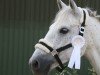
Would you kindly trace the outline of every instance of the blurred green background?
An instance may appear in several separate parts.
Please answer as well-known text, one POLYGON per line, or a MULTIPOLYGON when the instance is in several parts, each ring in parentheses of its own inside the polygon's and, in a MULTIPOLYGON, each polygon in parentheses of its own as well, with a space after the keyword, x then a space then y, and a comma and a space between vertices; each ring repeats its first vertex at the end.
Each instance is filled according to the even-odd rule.
MULTIPOLYGON (((28 61, 34 50, 34 46, 38 41, 41 38, 45 35, 48 30, 48 28, 50 25, 55 16, 55 15, 58 10, 56 2, 56 0, 0 0, 0 75, 32 75, 31 71, 30 70, 28 65, 28 61)), ((83 7, 88 7, 92 8, 99 11, 97 12, 100 13, 100 0, 76 0, 77 5, 83 7)), ((79 71, 78 72, 79 75, 92 75, 92 73, 89 73, 89 68, 91 68, 90 64, 88 62, 85 58, 83 58, 82 63, 82 69, 79 71)), ((68 4, 68 0, 62 0, 67 4, 68 4)), ((51 75, 55 75, 55 71, 51 73, 51 75)), ((69 71, 72 72, 74 71, 69 71)))

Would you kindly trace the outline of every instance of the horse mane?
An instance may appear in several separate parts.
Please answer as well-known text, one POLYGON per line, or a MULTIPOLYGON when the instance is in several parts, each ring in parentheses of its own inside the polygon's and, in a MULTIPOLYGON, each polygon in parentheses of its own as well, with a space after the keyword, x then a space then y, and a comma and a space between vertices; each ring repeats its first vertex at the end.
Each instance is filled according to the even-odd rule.
POLYGON ((97 11, 94 11, 89 8, 86 8, 86 9, 88 12, 90 17, 93 17, 97 19, 97 21, 98 19, 100 23, 100 15, 97 14, 97 11))
MULTIPOLYGON (((100 15, 97 14, 97 11, 95 11, 87 7, 85 8, 88 12, 89 16, 94 18, 97 19, 100 23, 100 15)), ((66 9, 62 10, 59 10, 57 14, 56 13, 56 17, 53 22, 58 18, 58 16, 62 14, 62 13, 66 11, 66 9)))

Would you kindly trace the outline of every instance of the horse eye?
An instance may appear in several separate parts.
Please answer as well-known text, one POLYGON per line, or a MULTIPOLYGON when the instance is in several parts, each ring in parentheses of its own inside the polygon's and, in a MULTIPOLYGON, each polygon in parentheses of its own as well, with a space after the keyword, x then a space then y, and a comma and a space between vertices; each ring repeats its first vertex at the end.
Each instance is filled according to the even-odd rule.
POLYGON ((60 33, 64 34, 68 33, 69 30, 66 28, 61 28, 60 31, 60 33))

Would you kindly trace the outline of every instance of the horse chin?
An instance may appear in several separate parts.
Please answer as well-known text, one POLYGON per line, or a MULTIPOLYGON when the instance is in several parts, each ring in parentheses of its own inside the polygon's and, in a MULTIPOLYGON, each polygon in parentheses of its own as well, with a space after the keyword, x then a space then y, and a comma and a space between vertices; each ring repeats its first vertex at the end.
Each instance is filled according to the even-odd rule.
POLYGON ((32 70, 33 75, 48 75, 50 70, 50 66, 47 67, 47 68, 43 70, 44 69, 40 70, 32 70))

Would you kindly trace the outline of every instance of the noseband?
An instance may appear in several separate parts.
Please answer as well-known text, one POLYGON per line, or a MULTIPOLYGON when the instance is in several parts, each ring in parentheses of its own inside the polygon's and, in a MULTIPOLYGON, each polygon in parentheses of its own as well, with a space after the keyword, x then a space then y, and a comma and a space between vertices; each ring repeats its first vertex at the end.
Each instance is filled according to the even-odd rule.
MULTIPOLYGON (((38 44, 37 43, 35 47, 39 47, 39 49, 41 45, 41 48, 45 47, 45 49, 49 50, 45 52, 50 53, 54 56, 54 57, 58 63, 60 67, 55 68, 60 72, 62 72, 65 68, 67 66, 64 66, 58 55, 59 53, 69 48, 73 47, 72 44, 73 43, 70 43, 66 45, 55 50, 56 49, 54 49, 49 45, 45 42, 41 40, 40 40, 38 44)), ((81 25, 80 30, 78 35, 82 36, 83 38, 85 26, 86 16, 86 14, 84 10, 83 9, 84 18, 83 16, 83 21, 81 25)))

